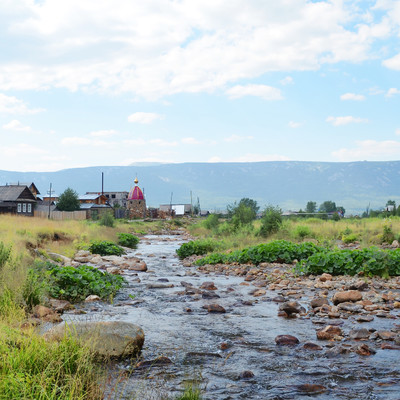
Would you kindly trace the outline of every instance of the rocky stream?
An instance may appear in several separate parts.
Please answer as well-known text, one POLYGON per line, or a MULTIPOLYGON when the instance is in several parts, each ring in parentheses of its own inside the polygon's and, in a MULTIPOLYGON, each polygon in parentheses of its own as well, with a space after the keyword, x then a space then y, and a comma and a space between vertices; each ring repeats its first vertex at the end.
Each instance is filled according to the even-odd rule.
POLYGON ((251 399, 400 399, 400 278, 387 280, 347 277, 333 277, 327 274, 315 277, 295 277, 291 265, 229 266, 220 265, 197 268, 188 260, 180 261, 174 252, 187 238, 183 232, 168 235, 144 236, 137 249, 127 256, 136 256, 146 263, 148 271, 120 270, 129 283, 115 298, 112 304, 98 301, 79 304, 76 310, 65 312, 62 318, 66 321, 117 321, 132 322, 142 327, 145 335, 145 342, 139 359, 115 362, 110 367, 111 378, 107 390, 107 399, 171 399, 182 392, 187 382, 197 384, 206 400, 251 399))

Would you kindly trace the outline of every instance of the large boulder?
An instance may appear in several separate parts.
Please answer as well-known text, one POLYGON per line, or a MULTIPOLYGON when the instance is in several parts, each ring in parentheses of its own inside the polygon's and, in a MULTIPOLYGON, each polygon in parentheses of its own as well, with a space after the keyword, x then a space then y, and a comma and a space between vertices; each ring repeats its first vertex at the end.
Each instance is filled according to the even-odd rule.
POLYGON ((100 357, 113 358, 123 358, 136 356, 141 350, 144 343, 144 331, 138 326, 129 322, 117 321, 104 321, 100 322, 90 321, 84 321, 68 324, 64 323, 57 325, 48 331, 45 335, 46 339, 51 340, 60 340, 69 334, 78 338, 83 343, 88 346, 100 357))
POLYGON ((350 290, 346 291, 336 292, 333 297, 333 303, 336 305, 340 303, 349 302, 356 302, 362 300, 363 297, 360 291, 356 290, 350 290))

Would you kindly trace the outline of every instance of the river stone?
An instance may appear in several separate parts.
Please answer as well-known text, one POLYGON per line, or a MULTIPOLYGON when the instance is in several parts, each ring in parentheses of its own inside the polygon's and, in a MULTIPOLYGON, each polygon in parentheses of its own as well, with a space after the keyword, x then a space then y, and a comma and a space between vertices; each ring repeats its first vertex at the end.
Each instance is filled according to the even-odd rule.
POLYGON ((54 299, 50 299, 49 302, 51 306, 55 311, 59 313, 63 313, 65 311, 70 310, 75 308, 69 301, 65 300, 54 299))
POLYGON ((99 322, 89 321, 83 321, 68 325, 64 323, 57 325, 49 330, 45 335, 46 340, 60 340, 64 338, 66 333, 76 336, 82 342, 87 345, 99 356, 103 357, 122 358, 135 356, 141 351, 144 341, 144 331, 138 326, 129 322, 119 321, 103 321, 99 322))
POLYGON ((336 292, 333 297, 333 303, 336 305, 340 303, 349 302, 356 302, 362 300, 362 293, 357 290, 350 290, 346 291, 336 292))
POLYGON ((304 344, 303 347, 306 350, 314 351, 318 351, 322 350, 322 347, 319 345, 312 342, 308 342, 304 344))
POLYGON ((323 297, 316 297, 318 298, 313 298, 310 303, 310 304, 312 308, 322 307, 324 305, 329 305, 329 302, 327 298, 323 297))
POLYGON ((375 354, 376 352, 375 350, 371 348, 366 344, 361 344, 363 345, 358 346, 355 351, 358 354, 364 356, 369 356, 375 354))
POLYGON ((239 379, 250 379, 254 377, 254 373, 252 371, 248 370, 241 372, 239 376, 239 379))
POLYGON ((368 329, 362 328, 360 329, 355 329, 350 331, 349 334, 350 339, 359 340, 363 339, 367 339, 369 338, 371 333, 370 332, 368 329))
POLYGON ((297 386, 298 391, 304 393, 316 394, 320 394, 326 391, 326 387, 322 385, 314 384, 304 384, 297 386))
POLYGON ((342 334, 342 329, 337 326, 329 325, 318 331, 316 333, 318 339, 321 340, 329 340, 333 339, 337 336, 343 335, 342 334))
POLYGON ((374 320, 374 317, 371 315, 363 315, 359 316, 356 320, 356 321, 361 323, 364 322, 370 322, 374 320))
POLYGON ((136 369, 141 369, 154 367, 159 366, 167 365, 172 363, 172 362, 168 357, 164 356, 160 356, 155 359, 151 360, 146 360, 138 362, 135 366, 136 369))
POLYGON ((217 288, 214 283, 215 282, 209 281, 205 282, 203 282, 200 287, 200 289, 211 290, 217 290, 217 288))
POLYGON ((225 308, 217 304, 210 304, 202 307, 206 309, 207 309, 209 313, 224 313, 226 312, 225 308))
POLYGON ((289 316, 291 316, 293 314, 297 314, 301 312, 302 311, 302 307, 301 306, 298 302, 294 301, 289 301, 282 303, 279 307, 279 311, 283 311, 289 316))
POLYGON ((106 268, 106 272, 113 275, 120 275, 121 273, 121 271, 119 267, 113 266, 114 267, 110 267, 106 268))
POLYGON ((90 295, 86 297, 85 302, 92 302, 99 301, 102 299, 97 295, 90 295))
POLYGON ((64 265, 70 265, 72 260, 70 258, 63 255, 51 252, 47 252, 48 255, 53 261, 60 262, 64 265))
POLYGON ((378 337, 383 340, 394 340, 395 336, 396 338, 396 333, 388 331, 378 331, 377 334, 378 337))
POLYGON ((286 345, 291 346, 299 344, 299 339, 294 336, 290 335, 278 335, 275 339, 276 344, 279 345, 286 345))

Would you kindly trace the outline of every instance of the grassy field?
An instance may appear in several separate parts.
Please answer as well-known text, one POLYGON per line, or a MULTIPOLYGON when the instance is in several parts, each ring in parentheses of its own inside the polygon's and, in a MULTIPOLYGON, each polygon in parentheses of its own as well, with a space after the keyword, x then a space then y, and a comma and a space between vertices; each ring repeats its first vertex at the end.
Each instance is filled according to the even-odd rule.
POLYGON ((391 242, 395 239, 400 240, 400 217, 391 217, 386 219, 380 218, 354 219, 342 219, 338 221, 315 218, 301 219, 284 219, 278 231, 265 238, 258 235, 261 222, 258 220, 254 221, 250 224, 244 225, 235 230, 231 229, 229 222, 221 219, 218 225, 210 229, 206 219, 199 220, 188 227, 191 234, 198 238, 208 238, 219 241, 222 249, 240 249, 249 246, 273 240, 281 239, 299 242, 306 240, 321 244, 335 245, 340 241, 346 243, 351 243, 358 242, 362 248, 373 245, 380 245, 385 242, 391 242))

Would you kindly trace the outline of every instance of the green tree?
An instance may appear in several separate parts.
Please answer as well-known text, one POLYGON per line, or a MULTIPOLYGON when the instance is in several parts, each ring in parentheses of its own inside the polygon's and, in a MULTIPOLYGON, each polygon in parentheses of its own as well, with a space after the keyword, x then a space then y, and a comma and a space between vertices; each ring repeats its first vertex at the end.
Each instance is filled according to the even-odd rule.
POLYGON ((320 205, 319 210, 319 211, 325 213, 336 212, 337 210, 337 208, 335 202, 331 201, 325 201, 320 205))
POLYGON ((388 200, 386 204, 386 210, 388 206, 393 206, 393 210, 391 211, 387 211, 388 216, 389 215, 391 215, 395 216, 396 214, 396 202, 393 200, 388 200))
POLYGON ((251 212, 246 211, 246 215, 247 213, 249 219, 251 214, 251 218, 250 221, 255 219, 260 207, 257 205, 257 201, 247 198, 243 198, 239 201, 238 205, 235 201, 234 203, 227 206, 228 217, 231 218, 236 214, 243 214, 247 208, 251 210, 251 212))
POLYGON ((61 211, 75 211, 80 209, 80 205, 79 198, 77 192, 70 188, 67 188, 60 196, 57 204, 57 208, 61 211))
POLYGON ((308 201, 306 207, 305 212, 308 213, 315 213, 317 210, 317 203, 312 201, 308 201))
POLYGON ((278 207, 271 206, 267 206, 263 213, 263 216, 261 220, 261 226, 259 231, 259 235, 263 237, 267 237, 272 234, 276 232, 280 229, 282 222, 282 210, 278 207))
POLYGON ((231 221, 236 229, 240 227, 241 225, 245 225, 249 224, 254 220, 256 216, 254 212, 251 208, 247 206, 242 203, 237 206, 234 211, 231 221))

